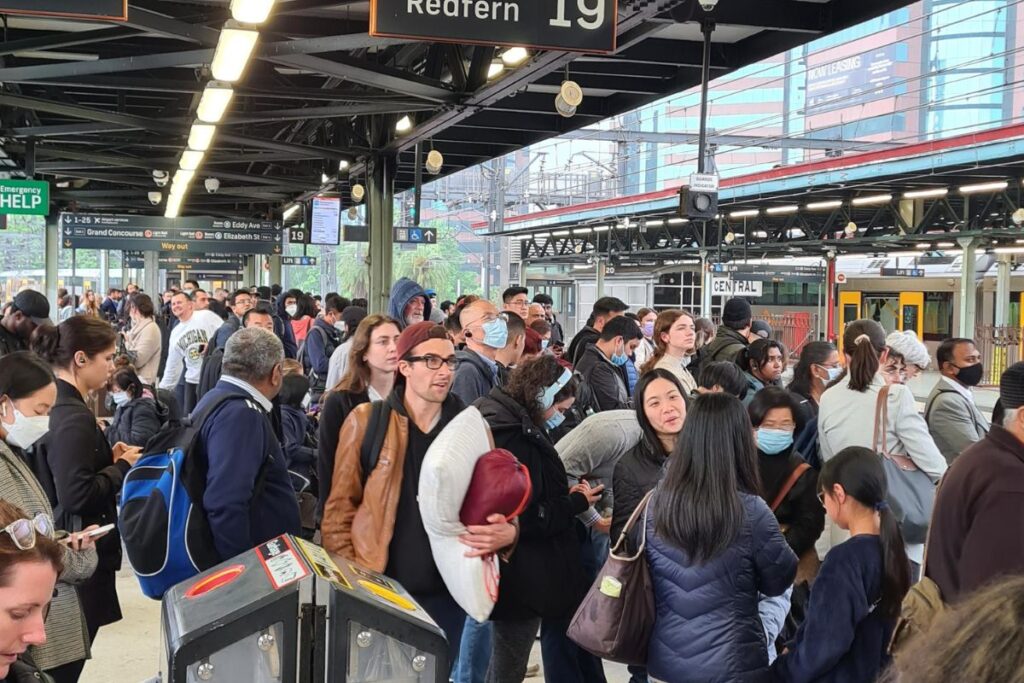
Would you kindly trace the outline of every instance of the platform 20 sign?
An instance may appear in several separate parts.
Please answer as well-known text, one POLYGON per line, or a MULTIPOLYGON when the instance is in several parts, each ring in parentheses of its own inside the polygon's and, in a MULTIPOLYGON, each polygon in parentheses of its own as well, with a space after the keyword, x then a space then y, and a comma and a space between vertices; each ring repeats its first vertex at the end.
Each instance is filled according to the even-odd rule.
POLYGON ((616 44, 617 0, 372 0, 370 34, 374 36, 407 38, 470 44, 511 45, 589 53, 608 53, 614 51, 616 44))

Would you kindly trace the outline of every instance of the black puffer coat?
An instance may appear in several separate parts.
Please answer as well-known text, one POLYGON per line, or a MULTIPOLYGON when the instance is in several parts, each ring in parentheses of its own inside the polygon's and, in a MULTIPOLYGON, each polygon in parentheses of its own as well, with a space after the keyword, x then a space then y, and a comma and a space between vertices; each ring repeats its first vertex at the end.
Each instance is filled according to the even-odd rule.
POLYGON ((588 508, 587 499, 580 493, 569 494, 567 476, 560 457, 545 432, 535 424, 525 408, 498 387, 474 404, 481 412, 491 429, 496 447, 509 450, 528 468, 532 484, 532 499, 519 518, 520 532, 518 543, 509 562, 501 566, 501 583, 498 601, 491 616, 492 620, 518 620, 540 617, 557 619, 571 617, 588 588, 582 565, 575 516, 588 508))
POLYGON ((661 448, 653 449, 646 438, 641 438, 640 442, 620 459, 614 470, 612 489, 615 493, 610 539, 613 546, 617 542, 628 519, 647 493, 656 487, 663 475, 667 457, 661 455, 661 448))
POLYGON ((118 407, 109 426, 105 431, 108 443, 112 446, 120 442, 133 446, 144 447, 151 437, 157 433, 168 417, 168 409, 150 398, 146 397, 140 397, 118 407))

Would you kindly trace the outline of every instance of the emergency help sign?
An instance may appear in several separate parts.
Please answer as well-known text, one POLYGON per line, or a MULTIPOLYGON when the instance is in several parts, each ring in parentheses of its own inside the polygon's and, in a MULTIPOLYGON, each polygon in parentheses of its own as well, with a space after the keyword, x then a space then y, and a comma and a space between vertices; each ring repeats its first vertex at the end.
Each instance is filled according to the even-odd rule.
POLYGON ((713 296, 737 296, 758 297, 762 296, 762 282, 758 281, 737 280, 733 280, 726 278, 712 278, 712 292, 713 296))
POLYGON ((49 184, 44 181, 20 180, 0 180, 0 214, 13 215, 31 215, 46 216, 49 212, 49 184))

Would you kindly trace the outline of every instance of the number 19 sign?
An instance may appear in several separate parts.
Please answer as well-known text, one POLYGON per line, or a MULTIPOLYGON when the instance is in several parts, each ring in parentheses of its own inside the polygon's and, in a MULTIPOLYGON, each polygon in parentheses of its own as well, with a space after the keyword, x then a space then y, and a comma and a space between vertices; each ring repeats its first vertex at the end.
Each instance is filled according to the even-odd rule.
POLYGON ((374 36, 408 38, 468 44, 510 45, 586 53, 609 53, 614 51, 616 44, 617 0, 371 0, 370 34, 374 36))

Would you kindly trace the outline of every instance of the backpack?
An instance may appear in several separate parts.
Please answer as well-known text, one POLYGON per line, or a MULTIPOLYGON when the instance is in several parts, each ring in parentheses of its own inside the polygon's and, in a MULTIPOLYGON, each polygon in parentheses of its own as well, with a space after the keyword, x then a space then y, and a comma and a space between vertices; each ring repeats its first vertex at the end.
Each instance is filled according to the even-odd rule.
MULTIPOLYGON (((144 456, 125 475, 122 490, 122 501, 118 524, 130 563, 139 580, 143 593, 152 599, 160 599, 169 588, 221 562, 202 503, 206 488, 207 461, 200 435, 205 419, 229 400, 246 400, 246 395, 226 394, 213 401, 200 412, 179 420, 170 422, 147 443, 144 456)), ((269 469, 268 459, 262 464, 255 483, 253 499, 260 497, 269 469)))
MULTIPOLYGON (((318 403, 321 396, 326 390, 326 377, 320 377, 318 373, 312 368, 307 349, 307 345, 309 334, 307 337, 300 346, 297 353, 297 359, 302 365, 304 372, 310 383, 310 395, 314 403, 318 403)), ((327 333, 321 328, 315 324, 310 328, 309 335, 316 331, 323 339, 325 353, 328 358, 332 355, 331 341, 327 333)))

